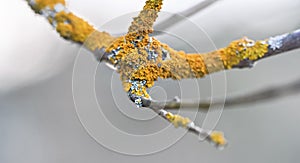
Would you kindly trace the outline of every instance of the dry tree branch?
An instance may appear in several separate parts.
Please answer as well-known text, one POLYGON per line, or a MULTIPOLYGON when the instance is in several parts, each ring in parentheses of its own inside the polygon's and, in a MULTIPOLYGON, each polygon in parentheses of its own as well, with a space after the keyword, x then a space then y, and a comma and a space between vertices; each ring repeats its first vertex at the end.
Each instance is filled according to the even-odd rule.
POLYGON ((253 63, 264 58, 272 56, 295 49, 300 47, 300 30, 288 34, 282 35, 259 41, 255 41, 245 38, 231 42, 228 46, 208 53, 198 54, 187 54, 182 51, 177 51, 153 38, 149 36, 153 31, 152 27, 161 8, 163 0, 147 0, 143 9, 132 23, 127 34, 116 39, 107 33, 98 31, 92 26, 66 9, 64 0, 27 0, 35 12, 44 15, 61 36, 66 39, 82 45, 97 56, 99 61, 107 62, 115 67, 120 76, 124 89, 128 93, 128 97, 139 107, 146 107, 151 109, 170 122, 176 127, 183 127, 196 134, 202 136, 206 136, 206 140, 212 142, 218 146, 222 146, 227 145, 222 133, 213 131, 206 131, 197 126, 189 119, 179 115, 175 115, 163 109, 169 109, 176 108, 176 104, 183 104, 187 107, 196 107, 193 103, 178 101, 180 100, 167 102, 168 105, 162 105, 163 102, 159 102, 153 101, 149 95, 147 90, 153 86, 155 81, 159 78, 165 79, 170 78, 177 80, 188 78, 201 78, 212 73, 225 70, 226 69, 252 67, 253 63))

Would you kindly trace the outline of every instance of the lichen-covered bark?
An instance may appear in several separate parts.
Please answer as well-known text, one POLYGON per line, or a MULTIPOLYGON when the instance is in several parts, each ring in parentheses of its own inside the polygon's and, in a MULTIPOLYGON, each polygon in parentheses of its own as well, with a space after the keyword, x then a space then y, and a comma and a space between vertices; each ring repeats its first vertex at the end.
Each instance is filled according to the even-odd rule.
POLYGON ((266 41, 255 41, 244 38, 231 42, 229 46, 212 52, 201 54, 187 54, 182 51, 177 51, 171 48, 167 45, 161 43, 157 40, 146 35, 140 40, 136 40, 133 42, 126 42, 123 37, 119 39, 110 47, 106 49, 110 54, 110 61, 117 67, 124 85, 125 91, 130 91, 132 81, 144 81, 145 85, 140 85, 139 89, 130 93, 145 97, 150 97, 147 93, 146 89, 152 87, 155 81, 159 78, 165 79, 170 78, 178 80, 189 78, 200 78, 211 73, 221 71, 226 69, 230 69, 244 61, 255 61, 263 57, 268 51, 268 45, 266 41), (116 51, 113 53, 110 51, 116 51))
POLYGON ((128 33, 126 37, 127 40, 133 40, 137 39, 134 37, 141 37, 146 35, 152 32, 153 30, 153 25, 155 21, 158 16, 158 13, 161 9, 163 0, 147 0, 145 5, 142 10, 137 17, 134 18, 134 20, 129 28, 128 33))

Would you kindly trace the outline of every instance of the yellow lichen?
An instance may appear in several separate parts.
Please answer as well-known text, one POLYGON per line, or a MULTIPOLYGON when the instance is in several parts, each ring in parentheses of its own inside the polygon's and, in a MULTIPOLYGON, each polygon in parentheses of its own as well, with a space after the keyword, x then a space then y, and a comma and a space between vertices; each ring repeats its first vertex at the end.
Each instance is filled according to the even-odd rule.
MULTIPOLYGON (((141 85, 139 91, 131 91, 131 93, 139 96, 148 97, 147 88, 151 88, 158 78, 170 78, 178 80, 186 78, 201 78, 208 74, 226 69, 230 69, 244 60, 250 60, 254 61, 264 56, 268 50, 268 45, 263 41, 259 41, 255 42, 246 38, 234 41, 227 47, 209 53, 201 54, 187 54, 182 51, 178 51, 174 50, 167 45, 161 43, 154 38, 149 37, 149 33, 153 31, 152 27, 157 17, 162 5, 162 0, 147 0, 143 9, 140 13, 134 20, 129 28, 128 34, 122 37, 116 39, 107 33, 96 31, 92 26, 82 19, 70 12, 62 11, 55 13, 55 17, 48 17, 49 22, 55 25, 56 29, 62 37, 82 44, 92 51, 102 48, 106 48, 106 52, 109 53, 114 50, 119 49, 116 55, 109 58, 109 61, 117 67, 124 87, 125 91, 129 91, 132 84, 128 81, 146 81, 146 85, 141 85), (149 58, 150 53, 156 54, 155 59, 149 58), (164 49, 167 54, 167 59, 163 57, 164 49)), ((56 4, 66 5, 64 0, 35 0, 32 6, 38 12, 45 8, 53 9, 56 4)))
POLYGON ((92 25, 89 24, 81 18, 80 18, 73 14, 62 11, 62 12, 57 13, 55 17, 54 18, 54 22, 55 20, 57 24, 56 29, 60 34, 63 37, 79 43, 84 43, 84 46, 92 51, 95 51, 95 49, 99 49, 105 47, 105 48, 109 46, 115 39, 114 37, 105 32, 100 32, 94 29, 92 25))
MULTIPOLYGON (((128 34, 117 39, 104 32, 98 32, 92 26, 82 19, 70 12, 62 11, 55 13, 55 17, 48 17, 49 22, 55 25, 56 29, 62 37, 82 44, 92 51, 102 48, 106 48, 107 53, 114 51, 115 55, 108 60, 118 68, 125 91, 138 96, 149 98, 147 89, 152 87, 158 78, 170 78, 178 80, 186 78, 201 78, 208 74, 230 68, 238 64, 245 59, 252 60, 256 60, 264 55, 267 51, 268 45, 261 41, 255 42, 246 38, 232 42, 229 46, 213 52, 202 54, 187 54, 182 51, 178 51, 174 50, 167 45, 161 43, 154 38, 149 37, 149 33, 153 31, 152 27, 157 17, 162 5, 162 0, 147 0, 143 9, 140 13, 134 20, 129 28, 128 34), (131 81, 145 81, 145 85, 140 85, 138 90, 130 90, 132 85, 131 81), (152 58, 151 53, 156 55, 152 58)), ((37 12, 47 7, 52 10, 56 4, 66 5, 64 0, 36 0, 34 7, 37 12)))
POLYGON ((94 27, 86 22, 84 19, 78 17, 72 13, 65 10, 61 11, 54 11, 55 5, 59 4, 65 6, 65 0, 35 0, 32 2, 30 2, 30 6, 37 12, 40 13, 44 9, 52 10, 46 12, 53 12, 47 16, 48 21, 53 25, 54 25, 58 33, 64 38, 69 39, 73 41, 84 45, 88 50, 94 51, 97 49, 104 48, 108 47, 115 39, 114 37, 105 32, 100 32, 94 29, 94 27))
POLYGON ((209 136, 210 140, 218 146, 225 146, 227 143, 226 139, 224 138, 224 134, 221 132, 213 131, 215 132, 212 132, 209 136))
POLYGON ((92 51, 95 51, 96 49, 105 48, 109 46, 113 41, 114 43, 115 38, 111 36, 111 35, 106 32, 100 32, 96 30, 94 32, 90 34, 86 40, 85 39, 84 45, 86 48, 92 51))
POLYGON ((243 60, 248 59, 252 61, 254 61, 264 56, 268 50, 268 44, 267 44, 263 41, 254 41, 244 37, 242 39, 231 42, 229 46, 218 51, 219 52, 223 62, 226 69, 229 69, 238 64, 243 60))
POLYGON ((90 25, 87 22, 71 13, 67 13, 63 11, 58 13, 57 13, 54 18, 57 24, 56 30, 60 33, 62 37, 69 39, 70 39, 76 42, 83 43, 87 38, 95 29, 90 25))
POLYGON ((117 63, 118 71, 121 75, 125 91, 129 91, 130 84, 126 81, 131 80, 143 80, 147 81, 147 85, 143 86, 137 95, 142 95, 145 97, 149 97, 146 91, 147 88, 151 88, 156 80, 159 78, 172 78, 178 80, 186 78, 201 78, 208 74, 226 69, 229 69, 244 60, 250 60, 254 61, 264 56, 268 50, 268 45, 263 41, 259 41, 255 42, 246 38, 232 42, 229 46, 216 51, 203 54, 187 54, 182 51, 178 51, 174 50, 167 45, 161 43, 154 38, 150 38, 147 34, 141 40, 127 41, 124 37, 117 39, 118 40, 107 49, 107 52, 117 48, 121 49, 111 61, 113 63, 117 63), (157 57, 153 60, 148 58, 150 49, 156 52, 157 57), (169 54, 168 59, 163 59, 162 53, 163 49, 169 54))
POLYGON ((192 121, 189 118, 183 117, 179 115, 175 115, 169 112, 166 114, 166 118, 177 128, 178 127, 185 127, 183 128, 187 127, 187 125, 192 121))

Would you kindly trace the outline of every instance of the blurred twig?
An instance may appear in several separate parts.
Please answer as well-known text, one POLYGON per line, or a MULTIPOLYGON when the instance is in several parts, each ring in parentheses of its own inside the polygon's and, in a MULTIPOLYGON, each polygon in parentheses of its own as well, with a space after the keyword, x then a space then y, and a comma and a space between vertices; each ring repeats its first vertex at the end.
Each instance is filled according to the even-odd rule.
POLYGON ((198 108, 200 112, 201 111, 207 112, 210 107, 217 106, 223 106, 227 109, 231 109, 234 106, 244 105, 257 103, 258 102, 262 102, 275 99, 278 98, 289 96, 300 93, 300 78, 290 83, 289 83, 271 87, 266 89, 260 90, 255 91, 255 92, 244 95, 240 95, 235 97, 230 97, 224 100, 224 98, 208 100, 198 101, 200 100, 181 100, 177 97, 171 100, 163 102, 155 101, 156 100, 143 99, 146 106, 146 107, 150 107, 154 109, 177 110, 178 109, 194 109, 198 108))
POLYGON ((212 5, 219 1, 221 0, 205 0, 183 11, 172 15, 167 18, 163 21, 153 26, 155 30, 152 35, 155 36, 163 34, 163 30, 164 31, 169 28, 170 28, 183 21, 184 19, 182 18, 187 18, 192 16, 202 11, 212 5))

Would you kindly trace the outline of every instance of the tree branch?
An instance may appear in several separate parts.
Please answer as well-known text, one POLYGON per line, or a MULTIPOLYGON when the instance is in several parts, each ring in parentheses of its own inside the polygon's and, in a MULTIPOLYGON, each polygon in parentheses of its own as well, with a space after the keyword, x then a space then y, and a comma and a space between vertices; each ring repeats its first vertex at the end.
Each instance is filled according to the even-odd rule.
MULTIPOLYGON (((252 67, 254 62, 265 58, 296 49, 300 47, 300 30, 288 34, 272 37, 268 39, 260 41, 255 41, 245 38, 231 42, 228 46, 208 53, 198 54, 187 54, 182 51, 177 51, 165 44, 161 43, 157 40, 149 35, 153 30, 152 28, 162 4, 162 0, 147 0, 145 6, 138 16, 133 21, 126 35, 118 38, 113 37, 107 33, 98 31, 92 26, 82 19, 73 14, 66 9, 64 0, 41 1, 31 0, 26 0, 35 12, 40 14, 47 18, 49 22, 63 38, 82 45, 90 51, 94 53, 99 61, 104 61, 115 67, 120 76, 125 91, 127 91, 129 98, 139 107, 148 107, 170 122, 176 127, 182 127, 201 136, 207 136, 206 140, 213 142, 218 146, 222 146, 226 145, 226 141, 222 133, 216 132, 206 131, 197 126, 189 119, 179 115, 175 115, 163 109, 177 109, 180 105, 187 108, 196 107, 206 108, 212 105, 207 102, 203 102, 199 105, 194 102, 187 102, 178 100, 178 99, 166 102, 159 102, 152 100, 146 89, 153 87, 155 81, 159 78, 165 79, 170 78, 177 80, 188 78, 201 78, 212 73, 226 69, 252 67)), ((275 90, 273 89, 244 97, 228 99, 224 105, 230 106, 252 102, 256 100, 265 99, 281 95, 285 90, 281 89, 275 90)), ((285 89, 293 92, 300 87, 296 85, 285 89)), ((222 103, 218 102, 212 104, 217 105, 222 103)), ((191 16, 195 11, 189 13, 191 16)))
MULTIPOLYGON (((118 62, 119 57, 117 55, 120 51, 122 49, 127 46, 128 51, 124 51, 124 54, 131 54, 133 49, 139 47, 138 43, 143 43, 146 39, 147 43, 149 38, 148 34, 153 32, 152 27, 157 17, 157 13, 161 10, 162 0, 147 0, 143 9, 138 16, 134 20, 129 28, 127 35, 116 39, 104 32, 99 32, 92 26, 80 18, 69 12, 65 6, 65 0, 42 1, 28 0, 27 1, 33 10, 47 18, 49 22, 57 31, 60 35, 62 37, 73 42, 80 44, 96 55, 99 61, 106 61, 115 66, 118 62), (119 47, 122 43, 124 47, 119 47), (110 45, 113 41, 115 44, 110 45)), ((218 147, 224 147, 227 143, 221 132, 211 131, 207 131, 197 126, 188 118, 183 117, 179 115, 175 115, 162 109, 157 110, 155 109, 151 109, 159 115, 170 122, 176 127, 181 127, 185 128, 189 131, 198 135, 213 143, 218 147)), ((138 90, 134 90, 147 83, 140 81, 132 81, 125 75, 121 73, 121 80, 123 77, 124 83, 130 82, 129 96, 139 107, 140 103, 141 97, 140 93, 144 93, 144 97, 148 97, 144 86, 138 90)), ((154 55, 153 51, 149 49, 144 49, 148 52, 154 55)))

